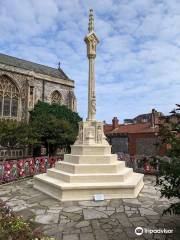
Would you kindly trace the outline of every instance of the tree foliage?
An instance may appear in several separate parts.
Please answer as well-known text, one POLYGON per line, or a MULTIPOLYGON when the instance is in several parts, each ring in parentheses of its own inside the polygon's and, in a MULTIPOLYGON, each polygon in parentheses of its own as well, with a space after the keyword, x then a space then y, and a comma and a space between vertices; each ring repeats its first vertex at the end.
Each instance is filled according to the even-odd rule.
POLYGON ((46 148, 50 150, 50 153, 53 153, 58 146, 62 146, 66 147, 72 144, 75 140, 78 133, 78 123, 81 119, 77 113, 73 112, 65 106, 60 106, 56 104, 51 105, 47 103, 41 102, 39 101, 33 110, 30 115, 30 124, 31 126, 38 135, 38 138, 40 142, 46 146, 46 148))
POLYGON ((33 145, 37 143, 38 139, 36 132, 34 131, 30 125, 26 123, 7 120, 2 120, 0 123, 0 145, 7 148, 11 148, 19 146, 22 146, 30 144, 33 145))
POLYGON ((175 199, 175 202, 171 204, 169 208, 164 211, 164 214, 168 213, 179 214, 180 214, 180 201, 179 203, 180 197, 180 115, 177 110, 174 114, 178 121, 174 122, 169 122, 169 124, 161 127, 160 132, 160 139, 162 144, 166 143, 169 147, 167 151, 167 156, 169 157, 169 161, 163 161, 159 159, 157 160, 156 158, 156 162, 158 162, 158 170, 159 169, 156 182, 157 186, 160 186, 161 195, 163 198, 163 196, 169 199, 175 199))
POLYGON ((30 145, 34 147, 34 149, 40 147, 40 145, 44 145, 48 149, 50 154, 53 154, 57 147, 67 147, 74 142, 78 133, 78 123, 81 119, 77 113, 73 112, 65 106, 60 106, 56 104, 51 105, 47 103, 41 102, 39 101, 34 108, 30 113, 30 118, 29 123, 18 122, 8 121, 2 121, 0 125, 0 145, 12 148, 21 145, 25 146, 30 145))

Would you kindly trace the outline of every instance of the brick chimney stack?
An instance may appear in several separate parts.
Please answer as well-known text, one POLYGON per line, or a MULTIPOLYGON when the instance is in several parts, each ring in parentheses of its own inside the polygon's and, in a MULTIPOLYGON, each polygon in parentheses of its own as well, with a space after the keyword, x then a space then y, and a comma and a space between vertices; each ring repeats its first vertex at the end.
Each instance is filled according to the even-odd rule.
POLYGON ((156 112, 158 112, 154 109, 152 109, 151 118, 151 127, 154 128, 156 123, 156 112))
POLYGON ((112 125, 113 129, 118 128, 119 124, 119 121, 117 117, 114 117, 112 120, 112 125))

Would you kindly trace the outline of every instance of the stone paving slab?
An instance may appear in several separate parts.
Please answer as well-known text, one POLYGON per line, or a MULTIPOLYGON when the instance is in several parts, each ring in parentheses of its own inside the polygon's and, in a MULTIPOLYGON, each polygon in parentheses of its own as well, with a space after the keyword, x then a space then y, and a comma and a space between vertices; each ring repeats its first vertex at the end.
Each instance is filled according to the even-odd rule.
POLYGON ((168 208, 170 201, 164 198, 160 198, 160 194, 154 186, 155 182, 155 178, 152 176, 145 176, 145 183, 144 187, 137 198, 131 199, 120 199, 108 200, 97 202, 92 201, 66 202, 62 203, 34 189, 33 188, 33 179, 24 180, 3 185, 0 186, 0 199, 6 202, 15 212, 18 216, 22 215, 27 220, 33 221, 37 226, 41 228, 44 233, 49 236, 53 236, 58 240, 119 240, 134 239, 138 240, 145 239, 163 239, 168 240, 172 239, 176 240, 180 240, 180 217, 176 216, 162 216, 163 209, 168 208), (144 229, 156 229, 160 228, 164 229, 173 229, 174 233, 172 234, 154 234, 144 233, 140 236, 135 234, 135 227, 141 227, 144 229))

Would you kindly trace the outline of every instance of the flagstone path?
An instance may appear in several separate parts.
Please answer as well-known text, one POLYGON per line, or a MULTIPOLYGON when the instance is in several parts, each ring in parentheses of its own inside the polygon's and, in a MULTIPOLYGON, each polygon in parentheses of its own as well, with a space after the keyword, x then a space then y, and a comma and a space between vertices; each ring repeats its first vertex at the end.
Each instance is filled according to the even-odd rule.
POLYGON ((34 189, 33 188, 33 179, 24 180, 0 186, 0 198, 4 201, 15 211, 17 215, 21 215, 26 219, 28 219, 36 223, 46 235, 53 236, 58 240, 119 240, 134 239, 138 240, 143 239, 169 239, 180 240, 180 217, 176 216, 162 216, 163 209, 167 208, 170 204, 169 200, 160 197, 160 193, 154 188, 155 180, 154 176, 145 176, 144 180, 145 184, 143 189, 137 198, 133 199, 127 199, 107 200, 98 202, 90 201, 68 202, 62 203, 34 189), (168 229, 173 230, 173 234, 171 233, 164 234, 156 233, 155 234, 145 233, 145 229, 168 229), (135 227, 141 227, 144 229, 144 233, 139 236, 135 234, 135 227))

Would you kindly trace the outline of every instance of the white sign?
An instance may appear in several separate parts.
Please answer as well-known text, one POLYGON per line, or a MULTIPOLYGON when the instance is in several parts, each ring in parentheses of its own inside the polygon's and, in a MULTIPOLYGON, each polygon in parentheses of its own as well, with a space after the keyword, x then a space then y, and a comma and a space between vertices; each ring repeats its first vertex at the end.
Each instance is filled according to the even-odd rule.
POLYGON ((94 195, 94 201, 103 201, 104 199, 104 194, 98 194, 94 195))

